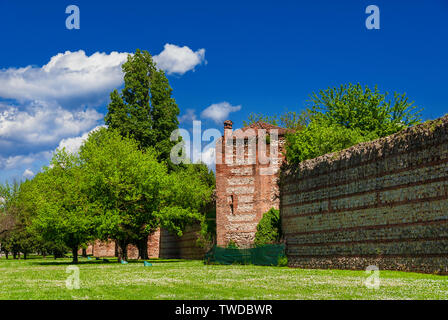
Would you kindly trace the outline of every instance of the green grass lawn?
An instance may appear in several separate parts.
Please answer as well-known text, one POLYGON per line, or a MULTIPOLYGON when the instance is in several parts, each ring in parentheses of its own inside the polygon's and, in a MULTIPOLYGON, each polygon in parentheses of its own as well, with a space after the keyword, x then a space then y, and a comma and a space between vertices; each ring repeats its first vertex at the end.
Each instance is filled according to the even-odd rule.
POLYGON ((282 267, 204 265, 201 261, 165 260, 151 260, 153 267, 144 267, 142 262, 134 262, 124 265, 80 258, 80 289, 70 290, 66 288, 66 280, 69 275, 65 269, 71 264, 69 259, 34 258, 27 260, 16 260, 0 258, 0 299, 219 299, 448 299, 448 276, 442 276, 390 271, 380 271, 381 284, 379 289, 368 289, 364 284, 367 275, 362 271, 293 269, 282 267))

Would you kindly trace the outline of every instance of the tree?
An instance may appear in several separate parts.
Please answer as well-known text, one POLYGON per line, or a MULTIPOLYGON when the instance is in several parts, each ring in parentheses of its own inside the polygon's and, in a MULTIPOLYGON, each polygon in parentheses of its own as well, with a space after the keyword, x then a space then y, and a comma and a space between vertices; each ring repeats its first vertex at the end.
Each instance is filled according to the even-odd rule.
POLYGON ((12 214, 12 210, 14 206, 14 201, 17 196, 18 191, 19 187, 18 183, 14 183, 12 187, 7 183, 4 185, 0 185, 0 236, 10 231, 15 227, 16 223, 14 215, 12 214))
POLYGON ((393 98, 388 100, 388 93, 381 94, 377 87, 372 90, 359 84, 342 85, 338 88, 330 88, 312 94, 308 106, 309 121, 306 127, 286 135, 286 157, 290 164, 296 163, 328 153, 342 150, 358 143, 372 140, 392 134, 420 122, 420 111, 408 99, 405 94, 394 93, 393 98))
POLYGON ((166 186, 167 175, 165 166, 157 161, 157 155, 153 149, 140 150, 138 142, 132 138, 120 136, 119 131, 103 128, 91 134, 79 151, 83 169, 89 182, 89 201, 102 210, 98 232, 98 237, 102 240, 114 239, 118 245, 118 255, 119 261, 127 259, 127 248, 128 244, 138 241, 147 236, 157 228, 154 214, 159 207, 161 190, 166 186))
POLYGON ((85 191, 86 181, 77 155, 67 153, 64 149, 56 152, 52 158, 50 167, 44 168, 44 172, 36 175, 33 180, 34 187, 31 195, 34 199, 34 204, 36 207, 36 216, 32 220, 31 228, 42 236, 43 239, 52 243, 57 247, 64 245, 71 249, 73 257, 73 263, 78 263, 78 251, 80 246, 91 241, 95 238, 95 233, 97 226, 96 211, 94 206, 88 200, 88 195, 85 191))
POLYGON ((164 198, 159 215, 160 225, 181 237, 181 235, 186 226, 198 221, 203 222, 211 208, 212 197, 214 189, 214 176, 204 164, 188 164, 185 169, 171 172, 169 176, 169 186, 164 191, 164 198))
POLYGON ((331 124, 326 121, 322 120, 319 121, 315 119, 304 129, 291 135, 287 136, 286 155, 289 163, 298 163, 308 159, 316 158, 321 155, 345 149, 358 143, 368 141, 372 139, 372 136, 364 136, 357 130, 353 130, 337 124, 331 124))
POLYGON ((281 226, 281 220, 279 210, 272 208, 267 212, 263 216, 259 222, 257 226, 257 231, 255 235, 255 238, 254 242, 256 245, 260 245, 278 243, 280 240, 282 235, 281 226))
POLYGON ((177 143, 170 140, 171 133, 178 128, 178 121, 179 109, 172 95, 172 90, 163 70, 157 68, 149 52, 137 50, 134 55, 129 55, 127 61, 122 65, 125 85, 120 95, 116 89, 111 94, 111 101, 108 107, 108 112, 105 118, 105 123, 112 129, 116 129, 124 137, 129 136, 135 139, 141 148, 155 147, 158 151, 158 159, 167 162, 171 170, 174 165, 170 162, 170 150, 177 143))
POLYGON ((88 177, 89 185, 89 201, 102 211, 99 229, 99 239, 104 240, 112 239, 118 243, 118 261, 127 259, 127 244, 137 244, 142 255, 146 250, 146 242, 149 234, 161 227, 165 228, 180 235, 187 224, 201 219, 200 211, 206 200, 210 198, 210 192, 201 181, 191 174, 190 169, 174 171, 169 174, 165 164, 158 162, 155 150, 151 147, 141 150, 137 141, 131 138, 122 136, 115 130, 101 129, 89 135, 88 141, 80 148, 80 156, 83 169, 88 177))
POLYGON ((2 202, 0 216, 0 240, 2 247, 2 251, 8 256, 9 251, 13 253, 14 258, 20 257, 20 253, 23 253, 24 259, 26 259, 29 253, 36 249, 39 242, 37 235, 32 232, 28 229, 30 222, 30 217, 29 212, 23 210, 20 199, 24 186, 28 181, 21 184, 15 182, 11 187, 8 183, 4 186, 0 186, 0 195, 2 202))
POLYGON ((376 85, 372 91, 368 86, 362 87, 359 83, 355 85, 350 83, 341 86, 321 90, 317 93, 313 92, 310 98, 309 107, 311 118, 323 118, 330 124, 336 124, 351 129, 359 130, 360 134, 364 136, 377 137, 383 137, 397 132, 407 127, 420 123, 421 119, 420 110, 417 109, 413 102, 409 102, 405 93, 399 94, 395 92, 392 98, 388 98, 388 92, 380 93, 376 85))

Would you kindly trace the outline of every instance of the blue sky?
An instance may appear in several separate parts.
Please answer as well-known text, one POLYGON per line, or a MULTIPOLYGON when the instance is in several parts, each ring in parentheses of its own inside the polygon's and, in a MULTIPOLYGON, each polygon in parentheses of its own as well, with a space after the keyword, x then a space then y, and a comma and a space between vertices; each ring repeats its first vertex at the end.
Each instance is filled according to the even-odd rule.
POLYGON ((349 82, 358 82, 371 86, 377 84, 382 91, 406 92, 410 99, 424 109, 424 119, 438 118, 448 111, 447 91, 448 79, 448 4, 448 0, 416 1, 361 1, 353 0, 331 1, 168 1, 0 1, 0 23, 2 34, 0 57, 0 181, 27 178, 38 172, 58 146, 76 146, 90 130, 102 124, 110 91, 121 86, 120 62, 137 48, 146 49, 159 58, 159 63, 166 66, 173 92, 181 111, 182 127, 189 129, 193 118, 201 120, 204 128, 222 129, 221 119, 228 116, 238 128, 251 112, 270 114, 302 109, 310 92, 349 82), (76 4, 80 10, 80 30, 68 30, 65 26, 66 6, 76 4), (372 4, 380 8, 380 30, 369 30, 365 27, 366 7, 372 4))

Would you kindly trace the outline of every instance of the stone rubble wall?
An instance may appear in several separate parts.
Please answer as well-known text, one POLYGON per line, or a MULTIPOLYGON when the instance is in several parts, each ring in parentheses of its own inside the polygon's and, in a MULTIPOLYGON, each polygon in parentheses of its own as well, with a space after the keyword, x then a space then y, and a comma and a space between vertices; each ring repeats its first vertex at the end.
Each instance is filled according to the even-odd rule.
POLYGON ((197 224, 192 226, 188 226, 181 237, 172 234, 165 230, 162 230, 160 244, 160 258, 164 258, 167 259, 171 258, 178 259, 203 259, 206 252, 206 248, 200 247, 197 242, 200 229, 200 225, 197 224))
POLYGON ((448 273, 448 116, 409 128, 391 136, 354 146, 345 150, 302 162, 298 165, 285 167, 280 177, 280 207, 283 231, 285 236, 290 267, 314 268, 364 269, 370 265, 375 265, 382 269, 444 273, 448 273))

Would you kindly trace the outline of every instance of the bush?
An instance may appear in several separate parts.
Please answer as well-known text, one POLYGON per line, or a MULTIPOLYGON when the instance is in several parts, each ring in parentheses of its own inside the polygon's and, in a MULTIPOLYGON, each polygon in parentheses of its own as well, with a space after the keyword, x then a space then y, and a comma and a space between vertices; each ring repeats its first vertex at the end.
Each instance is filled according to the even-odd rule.
POLYGON ((359 143, 379 138, 375 135, 363 136, 358 130, 350 129, 340 125, 334 124, 330 124, 328 121, 316 119, 310 123, 308 127, 287 137, 287 157, 289 163, 298 163, 308 159, 316 158, 321 155, 345 149, 359 143))
POLYGON ((272 208, 267 212, 265 213, 260 221, 257 226, 257 231, 255 235, 255 240, 254 242, 256 246, 261 245, 277 243, 281 240, 281 221, 279 213, 279 210, 272 208))
POLYGON ((235 241, 231 240, 230 240, 227 246, 227 249, 237 249, 239 248, 235 241))
POLYGON ((278 262, 278 266, 280 267, 284 267, 288 266, 288 260, 286 255, 279 257, 278 262))

